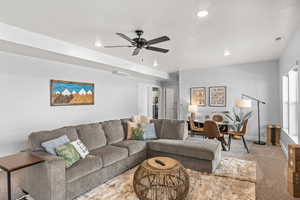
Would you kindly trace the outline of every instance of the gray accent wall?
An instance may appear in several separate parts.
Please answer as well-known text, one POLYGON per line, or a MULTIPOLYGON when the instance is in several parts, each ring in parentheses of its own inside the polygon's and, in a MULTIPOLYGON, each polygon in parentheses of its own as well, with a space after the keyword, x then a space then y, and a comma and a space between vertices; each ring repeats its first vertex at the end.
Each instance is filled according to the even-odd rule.
POLYGON ((0 52, 0 125, 1 129, 0 134, 0 156, 11 154, 26 148, 26 140, 28 135, 33 131, 54 129, 59 127, 84 123, 97 122, 105 120, 125 118, 138 113, 138 85, 141 83, 157 83, 149 80, 130 77, 126 77, 115 75, 109 72, 78 66, 29 57, 0 52), (95 105, 54 107, 50 107, 50 79, 95 83, 95 105))
MULTIPOLYGON (((279 82, 280 96, 280 105, 282 105, 282 95, 281 97, 282 91, 282 86, 281 82, 282 76, 286 75, 290 69, 294 66, 295 66, 297 61, 300 62, 300 26, 297 31, 294 34, 289 41, 287 46, 285 50, 280 58, 279 65, 279 75, 278 79, 280 80, 279 82)), ((298 120, 298 141, 293 140, 285 131, 282 131, 281 138, 281 143, 284 151, 287 156, 287 152, 288 144, 293 144, 300 143, 300 125, 298 120)), ((281 122, 282 124, 282 106, 280 106, 280 110, 281 122)), ((298 114, 299 114, 298 119, 299 121, 300 113, 300 106, 298 102, 298 114)), ((300 94, 300 80, 299 83, 299 87, 298 85, 299 93, 297 94, 300 94)))
MULTIPOLYGON (((267 61, 265 62, 251 63, 221 67, 198 69, 192 70, 180 71, 180 83, 179 81, 181 97, 180 98, 180 119, 186 119, 188 115, 188 106, 190 102, 190 88, 193 87, 227 86, 227 107, 211 107, 207 106, 203 107, 199 107, 199 114, 202 115, 209 114, 214 111, 232 110, 236 100, 241 98, 241 94, 247 94, 267 102, 267 104, 261 107, 261 127, 263 140, 266 133, 266 124, 280 123, 280 109, 278 81, 278 61, 267 61)), ((257 126, 257 113, 256 104, 253 103, 252 108, 254 111, 254 116, 250 119, 248 132, 246 138, 253 140, 257 140, 258 131, 257 126)), ((207 104, 208 102, 208 90, 207 92, 207 104)))

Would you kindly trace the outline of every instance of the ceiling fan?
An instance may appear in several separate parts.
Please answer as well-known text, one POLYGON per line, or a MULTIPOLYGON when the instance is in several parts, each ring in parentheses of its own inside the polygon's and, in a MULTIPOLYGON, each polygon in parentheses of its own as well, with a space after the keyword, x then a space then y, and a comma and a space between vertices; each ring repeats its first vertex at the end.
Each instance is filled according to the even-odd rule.
POLYGON ((152 45, 170 40, 171 39, 167 36, 164 36, 150 40, 147 40, 141 37, 144 32, 141 30, 136 30, 135 32, 137 35, 137 37, 132 39, 124 34, 120 33, 116 33, 117 35, 126 40, 130 42, 131 45, 127 45, 109 46, 103 46, 106 48, 125 47, 130 47, 128 48, 135 47, 132 56, 134 56, 138 55, 140 51, 144 48, 144 49, 154 51, 164 53, 166 53, 170 50, 157 47, 152 46, 152 45))

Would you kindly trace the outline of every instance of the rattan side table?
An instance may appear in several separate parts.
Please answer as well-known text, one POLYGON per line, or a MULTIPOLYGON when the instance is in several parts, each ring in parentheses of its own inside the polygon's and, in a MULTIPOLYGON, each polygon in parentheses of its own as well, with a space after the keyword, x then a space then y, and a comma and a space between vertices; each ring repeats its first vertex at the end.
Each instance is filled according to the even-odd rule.
POLYGON ((189 177, 185 169, 178 161, 168 157, 156 157, 145 161, 139 166, 135 173, 133 182, 134 190, 136 194, 140 200, 184 200, 188 193, 189 189, 189 177))

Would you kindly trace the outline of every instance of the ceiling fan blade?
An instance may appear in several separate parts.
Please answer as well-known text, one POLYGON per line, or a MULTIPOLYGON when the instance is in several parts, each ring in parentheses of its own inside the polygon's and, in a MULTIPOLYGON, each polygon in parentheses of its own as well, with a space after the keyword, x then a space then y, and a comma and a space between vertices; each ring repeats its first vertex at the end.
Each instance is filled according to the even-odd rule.
POLYGON ((135 47, 131 45, 113 45, 111 46, 104 46, 104 48, 110 48, 123 47, 135 47))
POLYGON ((138 55, 141 49, 142 48, 136 48, 133 53, 132 56, 134 56, 138 55))
POLYGON ((124 34, 120 33, 116 33, 117 35, 128 41, 132 44, 135 44, 135 42, 130 38, 124 34))
POLYGON ((169 50, 167 49, 159 48, 157 47, 147 46, 146 49, 149 50, 160 52, 165 53, 169 52, 169 50))
POLYGON ((171 39, 167 36, 162 36, 164 37, 161 37, 147 41, 147 45, 151 45, 163 42, 170 40, 171 39))

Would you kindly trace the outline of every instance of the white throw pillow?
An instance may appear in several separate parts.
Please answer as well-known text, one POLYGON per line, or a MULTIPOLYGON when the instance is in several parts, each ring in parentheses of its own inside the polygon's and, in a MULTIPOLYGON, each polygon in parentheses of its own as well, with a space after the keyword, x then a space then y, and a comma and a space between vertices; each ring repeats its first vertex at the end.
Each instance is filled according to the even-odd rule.
POLYGON ((80 140, 78 140, 71 142, 71 143, 83 159, 89 154, 89 152, 87 148, 80 140))

